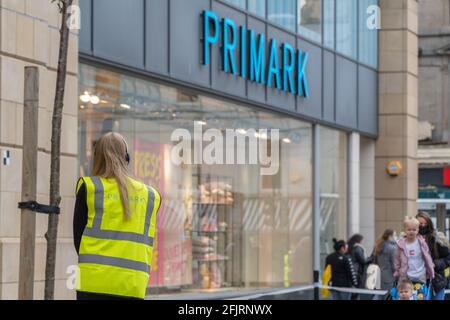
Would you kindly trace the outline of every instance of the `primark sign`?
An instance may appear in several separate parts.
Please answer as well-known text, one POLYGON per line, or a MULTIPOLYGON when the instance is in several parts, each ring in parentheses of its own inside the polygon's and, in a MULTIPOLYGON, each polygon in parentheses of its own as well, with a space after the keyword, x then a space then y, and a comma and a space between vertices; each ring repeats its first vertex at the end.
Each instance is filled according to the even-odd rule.
POLYGON ((221 52, 221 67, 223 71, 266 86, 308 98, 309 92, 307 81, 306 68, 308 61, 308 53, 301 50, 294 50, 291 44, 285 42, 280 44, 273 38, 268 40, 263 33, 256 35, 254 30, 241 26, 237 27, 234 21, 228 18, 220 19, 213 11, 205 10, 202 14, 203 37, 202 41, 203 49, 203 65, 207 66, 210 62, 210 50, 212 46, 220 46, 221 52), (269 49, 266 53, 266 40, 269 45, 269 49), (238 69, 236 56, 240 61, 238 69), (222 39, 219 45, 220 34, 222 39), (280 56, 282 62, 280 66, 280 56), (240 43, 238 47, 238 38, 240 43))

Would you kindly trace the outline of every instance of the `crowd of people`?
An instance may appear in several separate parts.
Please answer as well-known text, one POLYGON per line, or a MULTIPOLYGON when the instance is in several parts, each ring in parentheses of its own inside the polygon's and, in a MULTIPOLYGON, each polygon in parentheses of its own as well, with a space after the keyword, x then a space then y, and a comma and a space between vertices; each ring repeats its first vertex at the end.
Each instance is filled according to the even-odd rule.
POLYGON ((399 300, 422 300, 417 298, 418 288, 425 287, 429 289, 429 300, 445 300, 445 290, 450 284, 450 248, 449 241, 444 234, 436 229, 429 214, 425 212, 420 212, 414 217, 406 217, 403 230, 398 239, 395 231, 387 228, 376 242, 372 251, 369 255, 362 244, 363 236, 355 233, 348 241, 333 239, 335 251, 326 257, 325 266, 331 268, 331 276, 328 284, 337 290, 330 289, 332 298, 336 300, 353 300, 362 299, 359 293, 353 293, 337 288, 354 288, 363 289, 368 288, 367 284, 369 276, 367 270, 370 265, 376 265, 377 272, 370 272, 370 277, 376 277, 374 289, 378 289, 386 291, 385 299, 392 298, 392 288, 398 294, 395 298, 399 300))

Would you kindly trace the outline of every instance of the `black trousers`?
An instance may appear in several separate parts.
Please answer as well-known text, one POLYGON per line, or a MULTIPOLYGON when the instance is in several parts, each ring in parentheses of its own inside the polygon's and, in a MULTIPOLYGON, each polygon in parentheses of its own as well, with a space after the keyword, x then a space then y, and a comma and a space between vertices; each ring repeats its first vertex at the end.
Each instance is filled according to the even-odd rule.
POLYGON ((142 299, 131 297, 123 296, 119 296, 104 294, 85 292, 76 291, 77 296, 77 300, 142 300, 140 301, 144 300, 142 299))

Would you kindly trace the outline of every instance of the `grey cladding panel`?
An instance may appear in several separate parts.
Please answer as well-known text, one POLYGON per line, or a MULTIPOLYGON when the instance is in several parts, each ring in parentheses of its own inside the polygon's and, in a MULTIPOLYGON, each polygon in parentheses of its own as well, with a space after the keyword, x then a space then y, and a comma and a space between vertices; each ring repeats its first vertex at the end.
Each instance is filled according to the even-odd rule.
POLYGON ((322 56, 321 58, 322 49, 305 41, 298 39, 298 49, 301 49, 303 53, 307 52, 309 56, 306 68, 307 83, 309 88, 309 96, 308 98, 297 96, 297 112, 308 116, 320 119, 322 115, 322 56))
POLYGON ((358 126, 360 130, 374 135, 378 134, 378 119, 377 96, 377 85, 378 79, 377 72, 361 66, 359 68, 359 95, 358 108, 359 106, 358 117, 359 117, 358 126))
POLYGON ((170 46, 171 50, 170 55, 171 76, 177 79, 204 86, 209 88, 210 82, 210 71, 209 66, 202 65, 202 52, 201 48, 202 44, 202 22, 201 15, 204 10, 209 8, 209 1, 205 0, 172 0, 170 6, 170 46))
MULTIPOLYGON (((277 90, 275 76, 272 76, 272 85, 267 88, 267 103, 273 106, 291 111, 295 111, 296 95, 288 91, 283 91, 283 74, 282 70, 283 62, 283 53, 282 46, 284 42, 291 45, 295 53, 296 42, 296 38, 293 36, 279 29, 275 28, 269 26, 268 31, 266 49, 266 70, 268 70, 269 66, 271 42, 270 41, 273 37, 277 42, 278 64, 280 71, 280 80, 281 90, 277 90)), ((296 74, 295 70, 296 60, 294 53, 294 71, 292 75, 294 90, 296 89, 296 74)))
POLYGON ((357 86, 357 67, 355 63, 344 58, 337 56, 336 65, 336 122, 337 124, 351 128, 357 128, 357 94, 356 90, 357 86))
POLYGON ((79 0, 79 4, 81 12, 81 27, 79 37, 79 49, 81 52, 91 54, 92 52, 92 48, 91 44, 92 38, 92 24, 91 26, 92 9, 91 11, 92 0, 79 0))
MULTIPOLYGON (((80 51, 107 60, 164 76, 169 81, 177 80, 194 85, 200 89, 208 89, 247 99, 249 103, 264 104, 283 110, 294 111, 310 118, 319 119, 351 129, 357 129, 368 134, 377 134, 377 72, 360 66, 359 75, 359 83, 357 83, 357 65, 353 62, 325 50, 322 58, 322 49, 314 44, 300 39, 276 27, 269 26, 262 20, 254 18, 214 0, 80 0, 82 15, 82 28, 80 32, 80 51), (252 29, 257 36, 262 32, 265 36, 265 77, 267 81, 267 66, 269 59, 269 38, 276 38, 279 49, 279 64, 282 68, 282 43, 287 42, 309 54, 306 74, 309 91, 309 99, 271 88, 266 88, 265 84, 256 83, 249 80, 249 46, 247 42, 247 56, 246 81, 238 75, 225 74, 222 70, 222 55, 219 42, 211 48, 210 63, 207 67, 202 64, 202 12, 211 9, 222 19, 226 17, 232 19, 238 27, 247 23, 247 30, 252 29)), ((238 73, 240 70, 240 50, 235 50, 238 73)), ((250 40, 248 31, 245 40, 250 40)), ((298 81, 294 75, 295 86, 298 81)))
MULTIPOLYGON (((225 18, 229 18, 233 20, 236 26, 237 46, 235 51, 234 49, 234 56, 237 74, 235 75, 231 73, 231 65, 230 68, 230 72, 226 74, 223 70, 223 65, 222 38, 223 38, 222 31, 220 36, 219 41, 211 50, 211 58, 212 80, 212 88, 219 91, 222 91, 231 95, 237 95, 235 96, 245 97, 246 93, 246 80, 239 76, 240 74, 241 63, 240 54, 240 32, 239 27, 243 25, 246 29, 246 22, 245 15, 222 4, 213 1, 213 11, 217 14, 222 26, 222 20, 225 18)), ((230 35, 229 40, 230 42, 232 40, 230 35)))
POLYGON ((334 54, 324 50, 323 65, 324 70, 323 71, 323 119, 330 122, 334 122, 335 116, 335 98, 334 96, 335 88, 334 84, 335 76, 334 54))
POLYGON ((144 65, 144 4, 143 0, 96 0, 93 1, 95 18, 94 21, 94 55, 101 57, 120 63, 136 67, 143 69, 144 65))
POLYGON ((168 10, 169 6, 169 1, 165 0, 146 0, 146 69, 157 73, 166 74, 168 73, 168 65, 169 55, 168 40, 169 42, 168 32, 169 22, 168 24, 169 14, 168 10))

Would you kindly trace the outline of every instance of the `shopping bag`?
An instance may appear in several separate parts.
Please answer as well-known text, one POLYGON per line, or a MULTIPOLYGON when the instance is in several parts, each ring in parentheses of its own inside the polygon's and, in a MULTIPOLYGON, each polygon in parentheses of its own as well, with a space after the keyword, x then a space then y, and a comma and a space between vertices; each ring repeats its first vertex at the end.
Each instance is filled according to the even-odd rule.
MULTIPOLYGON (((331 281, 331 277, 332 273, 331 266, 332 265, 328 264, 325 269, 322 278, 322 284, 326 286, 328 286, 330 281, 331 281)), ((324 288, 322 288, 321 293, 322 291, 322 296, 325 298, 329 297, 330 293, 330 292, 328 289, 324 288)))
POLYGON ((371 264, 367 267, 366 276, 366 281, 365 286, 366 288, 371 290, 378 289, 381 287, 381 271, 378 265, 376 264, 371 264))

